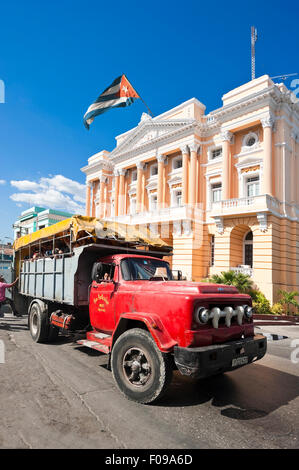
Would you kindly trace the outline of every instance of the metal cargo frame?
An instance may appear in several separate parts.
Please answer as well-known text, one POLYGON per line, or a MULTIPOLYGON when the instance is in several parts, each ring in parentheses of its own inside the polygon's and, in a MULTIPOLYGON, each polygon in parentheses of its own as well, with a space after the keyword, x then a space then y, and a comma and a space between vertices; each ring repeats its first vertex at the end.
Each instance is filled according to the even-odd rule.
POLYGON ((88 289, 91 282, 91 278, 92 266, 99 258, 113 254, 120 253, 128 253, 149 256, 153 256, 161 258, 170 254, 160 251, 143 250, 121 246, 110 246, 106 244, 92 244, 74 248, 72 254, 61 255, 61 258, 42 258, 32 261, 26 260, 22 261, 20 272, 19 293, 25 296, 63 304, 71 305, 76 307, 88 305, 88 289))

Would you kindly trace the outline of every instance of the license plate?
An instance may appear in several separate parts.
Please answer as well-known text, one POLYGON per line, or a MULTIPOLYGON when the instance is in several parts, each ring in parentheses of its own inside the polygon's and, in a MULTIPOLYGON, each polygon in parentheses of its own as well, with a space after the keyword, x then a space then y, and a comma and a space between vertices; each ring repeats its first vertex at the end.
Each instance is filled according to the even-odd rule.
POLYGON ((248 357, 246 356, 241 356, 243 357, 236 358, 232 360, 232 367, 234 367, 247 364, 248 362, 248 357))

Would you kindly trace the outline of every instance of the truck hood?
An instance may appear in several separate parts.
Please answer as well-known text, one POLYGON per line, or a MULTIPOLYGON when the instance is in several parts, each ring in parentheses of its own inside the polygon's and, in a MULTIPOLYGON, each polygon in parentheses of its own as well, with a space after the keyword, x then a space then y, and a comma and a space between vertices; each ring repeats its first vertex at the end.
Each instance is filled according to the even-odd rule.
POLYGON ((134 284, 134 292, 141 290, 144 292, 159 292, 160 294, 164 292, 188 295, 189 294, 237 294, 239 293, 236 287, 232 286, 206 283, 183 281, 129 281, 128 284, 134 284))

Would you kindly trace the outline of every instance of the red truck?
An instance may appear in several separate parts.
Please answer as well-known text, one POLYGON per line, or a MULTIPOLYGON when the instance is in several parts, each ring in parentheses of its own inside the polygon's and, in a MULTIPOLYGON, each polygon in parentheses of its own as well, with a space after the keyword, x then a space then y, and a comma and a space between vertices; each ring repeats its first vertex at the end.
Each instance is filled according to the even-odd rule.
POLYGON ((95 349, 109 355, 109 362, 116 384, 127 398, 142 403, 150 403, 159 399, 165 392, 171 381, 173 370, 178 369, 181 374, 199 378, 231 371, 262 358, 266 352, 267 344, 265 336, 254 334, 251 297, 241 293, 233 286, 175 280, 169 264, 163 257, 170 255, 169 250, 153 245, 140 247, 126 241, 113 241, 97 237, 96 243, 73 246, 68 253, 31 260, 18 258, 20 279, 19 292, 15 301, 26 303, 28 322, 32 338, 37 342, 54 341, 60 332, 81 333, 78 344, 95 349))

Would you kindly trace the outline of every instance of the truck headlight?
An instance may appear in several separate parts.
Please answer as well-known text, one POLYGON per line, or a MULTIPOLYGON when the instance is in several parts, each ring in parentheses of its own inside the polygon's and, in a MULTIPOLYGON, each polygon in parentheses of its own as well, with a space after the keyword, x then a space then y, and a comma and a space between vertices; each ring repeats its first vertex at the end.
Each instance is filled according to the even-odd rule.
POLYGON ((251 307, 247 305, 245 306, 244 307, 244 312, 247 319, 248 317, 248 319, 252 317, 253 313, 253 307, 251 307))
POLYGON ((198 323, 202 323, 205 324, 208 322, 210 313, 209 310, 203 307, 197 307, 195 311, 195 318, 198 323))

